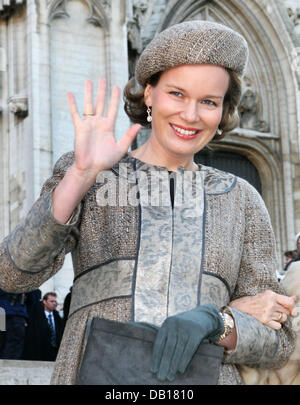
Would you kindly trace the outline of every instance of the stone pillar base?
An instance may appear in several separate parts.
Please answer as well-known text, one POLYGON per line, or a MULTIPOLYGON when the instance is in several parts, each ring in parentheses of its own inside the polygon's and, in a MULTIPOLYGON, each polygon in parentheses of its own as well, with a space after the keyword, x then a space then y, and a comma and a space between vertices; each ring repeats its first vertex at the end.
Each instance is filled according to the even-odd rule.
POLYGON ((0 385, 49 385, 55 362, 34 361, 11 360, 0 360, 0 385))

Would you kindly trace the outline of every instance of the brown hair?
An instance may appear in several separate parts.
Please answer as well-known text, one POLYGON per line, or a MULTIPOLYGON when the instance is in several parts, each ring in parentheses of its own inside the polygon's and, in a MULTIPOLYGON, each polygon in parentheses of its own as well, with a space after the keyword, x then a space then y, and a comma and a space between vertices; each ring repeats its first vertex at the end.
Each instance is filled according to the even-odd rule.
MULTIPOLYGON (((230 78, 229 86, 224 98, 222 117, 219 127, 222 131, 221 135, 216 134, 212 140, 220 140, 229 132, 238 126, 239 122, 239 117, 237 109, 241 98, 241 81, 237 73, 229 69, 226 69, 229 74, 230 78)), ((136 83, 134 78, 131 78, 125 87, 123 95, 124 101, 124 110, 131 120, 132 122, 141 124, 146 127, 150 128, 151 124, 147 123, 147 108, 144 102, 144 92, 145 88, 143 86, 136 90, 136 83)), ((155 74, 150 78, 148 83, 152 86, 155 87, 158 82, 162 72, 160 72, 155 74)))
POLYGON ((54 292, 50 292, 46 293, 43 297, 42 300, 46 300, 47 301, 49 296, 52 296, 57 297, 57 294, 54 292))
POLYGON ((284 254, 285 257, 293 259, 297 258, 298 256, 297 250, 293 250, 289 251, 286 251, 284 254))

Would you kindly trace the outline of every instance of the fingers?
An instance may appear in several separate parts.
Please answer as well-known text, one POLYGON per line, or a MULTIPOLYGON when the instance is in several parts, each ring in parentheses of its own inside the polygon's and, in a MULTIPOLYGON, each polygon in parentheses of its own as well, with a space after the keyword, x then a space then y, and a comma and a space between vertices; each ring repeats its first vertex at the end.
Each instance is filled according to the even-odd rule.
POLYGON ((84 114, 94 114, 93 101, 93 88, 91 80, 86 80, 85 83, 84 102, 84 114))
POLYGON ((111 98, 109 103, 107 111, 106 116, 114 121, 115 121, 117 116, 119 103, 120 95, 120 91, 119 87, 115 86, 114 85, 112 92, 111 98))
POLYGON ((293 317, 297 316, 298 312, 296 308, 294 307, 291 313, 292 318, 293 317))
POLYGON ((283 306, 279 305, 274 305, 274 307, 272 309, 272 315, 273 315, 275 311, 279 316, 280 313, 288 315, 290 315, 290 313, 291 311, 287 308, 283 306))
POLYGON ((288 316, 288 314, 281 312, 278 312, 274 313, 274 314, 272 319, 276 321, 276 322, 283 323, 287 320, 288 316))
POLYGON ((141 126, 140 124, 136 124, 131 127, 128 130, 122 138, 118 143, 123 153, 126 153, 128 150, 131 144, 135 138, 137 134, 141 128, 141 126))
POLYGON ((295 304, 296 297, 294 296, 290 297, 278 294, 276 294, 276 302, 286 308, 290 310, 288 311, 292 311, 293 308, 295 304))
POLYGON ((189 337, 188 335, 184 336, 183 336, 179 334, 175 349, 171 360, 167 376, 168 381, 173 381, 178 370, 182 359, 185 352, 189 337))
POLYGON ((96 115, 102 115, 104 110, 105 103, 106 87, 106 82, 104 78, 100 78, 98 82, 98 93, 96 103, 96 107, 95 111, 96 115))
POLYGON ((186 370, 194 355, 199 345, 199 341, 198 340, 196 341, 191 340, 186 346, 184 351, 181 357, 180 363, 178 369, 179 372, 183 374, 186 370))
POLYGON ((268 308, 268 312, 273 316, 274 312, 275 311, 287 314, 288 315, 292 315, 296 300, 296 297, 294 296, 289 297, 281 294, 278 294, 270 290, 267 290, 262 293, 258 294, 262 299, 263 306, 265 310, 268 308))
POLYGON ((277 322, 273 320, 270 321, 265 324, 273 329, 278 330, 282 329, 281 328, 281 323, 279 322, 277 322))
POLYGON ((75 126, 78 121, 79 119, 80 121, 80 116, 78 112, 77 105, 76 107, 76 102, 74 97, 73 94, 68 92, 67 95, 69 107, 70 111, 74 126, 75 126))
POLYGON ((167 339, 167 335, 163 329, 159 329, 157 336, 155 340, 152 356, 150 369, 153 373, 157 373, 159 369, 160 363, 165 346, 167 339))
POLYGON ((169 373, 170 367, 171 362, 173 358, 177 343, 177 337, 172 334, 168 334, 168 335, 164 349, 158 371, 157 376, 158 379, 163 381, 166 380, 169 373))
MULTIPOLYGON (((85 80, 84 97, 84 104, 83 115, 89 115, 95 114, 100 116, 103 114, 105 106, 106 88, 106 82, 104 78, 99 78, 98 85, 98 90, 95 108, 93 106, 93 86, 91 80, 85 80)), ((118 112, 119 101, 120 97, 120 90, 118 86, 114 86, 113 88, 111 97, 107 111, 106 116, 114 121, 116 120, 118 112)), ((74 119, 75 114, 78 113, 72 93, 67 93, 72 116, 74 119)))
POLYGON ((276 330, 280 330, 280 327, 281 329, 283 323, 287 320, 288 316, 286 313, 280 312, 274 312, 271 319, 265 323, 266 325, 276 330))

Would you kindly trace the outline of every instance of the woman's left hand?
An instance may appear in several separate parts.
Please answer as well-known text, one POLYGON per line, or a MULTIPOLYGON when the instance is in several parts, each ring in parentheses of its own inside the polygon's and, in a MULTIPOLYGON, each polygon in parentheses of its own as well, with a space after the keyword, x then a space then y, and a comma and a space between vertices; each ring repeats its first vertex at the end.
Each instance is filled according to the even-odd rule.
POLYGON ((238 309, 251 315, 256 318, 262 323, 278 331, 289 315, 295 316, 294 309, 296 298, 295 296, 290 297, 276 293, 270 290, 267 290, 254 296, 248 296, 240 298, 230 302, 229 306, 238 309))

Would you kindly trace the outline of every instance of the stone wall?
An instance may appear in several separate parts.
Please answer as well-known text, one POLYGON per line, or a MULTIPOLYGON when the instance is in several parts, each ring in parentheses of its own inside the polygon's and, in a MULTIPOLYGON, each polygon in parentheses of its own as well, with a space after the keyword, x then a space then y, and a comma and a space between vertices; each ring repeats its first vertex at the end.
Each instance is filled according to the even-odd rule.
POLYGON ((49 385, 54 366, 54 362, 28 361, 4 360, 0 360, 0 385, 49 385))
MULTIPOLYGON (((59 156, 73 148, 73 129, 66 94, 68 90, 75 95, 79 111, 82 111, 85 79, 92 79, 96 90, 98 78, 102 76, 106 78, 108 85, 108 95, 115 84, 123 88, 128 79, 127 33, 126 27, 127 15, 126 2, 122 0, 71 0, 15 1, 0 2, 0 45, 1 53, 0 90, 0 146, 2 152, 0 156, 0 239, 2 240, 26 214, 39 194, 42 184, 51 174, 54 165, 59 156)), ((58 295, 58 300, 61 304, 73 281, 73 271, 70 256, 68 255, 62 270, 41 287, 42 293, 55 290, 58 295)), ((124 131, 129 125, 129 121, 122 108, 121 102, 116 127, 116 137, 120 138, 124 131)))

